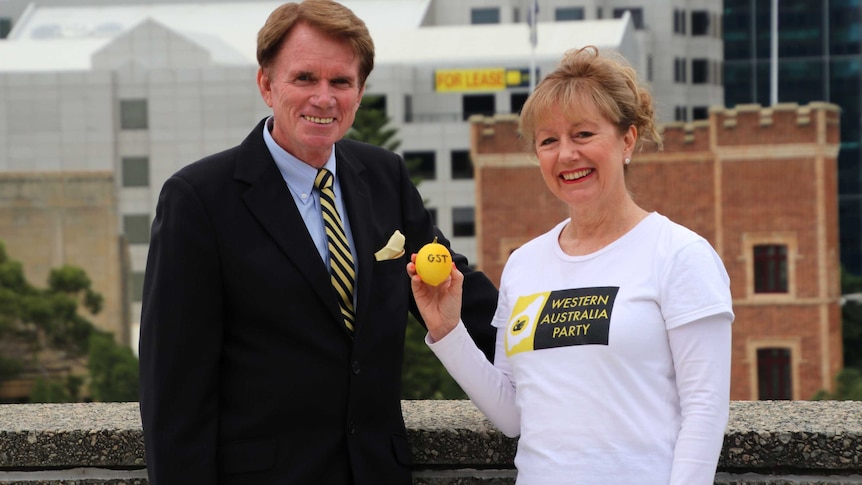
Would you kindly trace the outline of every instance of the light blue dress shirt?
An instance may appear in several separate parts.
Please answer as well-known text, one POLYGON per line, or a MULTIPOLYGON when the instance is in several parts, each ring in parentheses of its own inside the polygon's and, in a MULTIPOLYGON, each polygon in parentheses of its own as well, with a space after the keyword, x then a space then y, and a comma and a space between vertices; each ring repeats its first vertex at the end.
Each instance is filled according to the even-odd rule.
MULTIPOLYGON (((319 199, 319 192, 314 189, 314 183, 318 170, 292 155, 278 145, 272 137, 270 131, 273 119, 271 116, 264 125, 263 138, 283 178, 287 185, 299 211, 323 261, 329 269, 329 254, 327 241, 319 199)), ((356 274, 358 275, 358 262, 349 219, 343 205, 343 199, 337 169, 334 145, 329 159, 323 167, 330 171, 334 177, 335 204, 342 221, 353 259, 356 274)))

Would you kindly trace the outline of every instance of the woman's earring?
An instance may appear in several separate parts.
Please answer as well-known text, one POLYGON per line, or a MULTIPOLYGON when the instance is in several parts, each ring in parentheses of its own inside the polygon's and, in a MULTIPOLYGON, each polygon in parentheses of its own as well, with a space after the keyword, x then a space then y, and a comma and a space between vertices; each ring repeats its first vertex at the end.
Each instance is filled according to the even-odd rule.
POLYGON ((630 158, 625 158, 624 163, 626 165, 630 164, 631 160, 630 158))

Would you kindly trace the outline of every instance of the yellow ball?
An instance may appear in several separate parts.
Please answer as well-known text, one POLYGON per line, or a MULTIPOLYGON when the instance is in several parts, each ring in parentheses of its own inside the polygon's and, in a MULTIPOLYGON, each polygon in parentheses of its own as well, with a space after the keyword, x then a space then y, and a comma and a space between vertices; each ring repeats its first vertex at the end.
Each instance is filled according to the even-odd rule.
POLYGON ((452 258, 450 252, 444 245, 437 243, 437 238, 435 237, 434 241, 423 246, 417 254, 415 263, 416 271, 424 282, 432 286, 437 286, 448 278, 451 272, 452 266, 452 258))

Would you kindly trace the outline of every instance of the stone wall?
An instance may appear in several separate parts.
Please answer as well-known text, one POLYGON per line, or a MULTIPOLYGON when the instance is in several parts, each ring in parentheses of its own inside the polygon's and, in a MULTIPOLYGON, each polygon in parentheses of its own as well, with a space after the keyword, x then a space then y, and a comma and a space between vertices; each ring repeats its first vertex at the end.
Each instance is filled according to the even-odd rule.
MULTIPOLYGON (((0 485, 146 485, 144 448, 137 403, 87 403, 83 404, 22 404, 0 405, 0 485)), ((862 485, 862 402, 810 401, 733 401, 715 485, 862 485)), ((403 401, 402 405, 415 461, 414 484, 420 485, 498 485, 514 483, 513 459, 517 441, 507 438, 497 431, 469 401, 403 401)))

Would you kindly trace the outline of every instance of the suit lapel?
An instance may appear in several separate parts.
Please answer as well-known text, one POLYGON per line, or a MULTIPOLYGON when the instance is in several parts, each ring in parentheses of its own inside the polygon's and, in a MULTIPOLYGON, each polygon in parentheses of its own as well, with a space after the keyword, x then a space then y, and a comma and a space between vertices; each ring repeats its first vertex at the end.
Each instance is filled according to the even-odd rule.
POLYGON ((269 234, 285 255, 308 281, 337 321, 341 321, 340 309, 331 284, 329 274, 308 232, 289 190, 263 140, 263 121, 252 132, 241 145, 234 177, 251 185, 243 194, 243 199, 249 210, 269 234))
POLYGON ((370 222, 372 219, 370 197, 370 187, 366 178, 364 163, 341 144, 336 143, 337 174, 340 183, 358 262, 358 280, 356 286, 356 326, 355 333, 359 332, 364 322, 364 310, 369 303, 373 275, 374 261, 373 234, 370 222))

